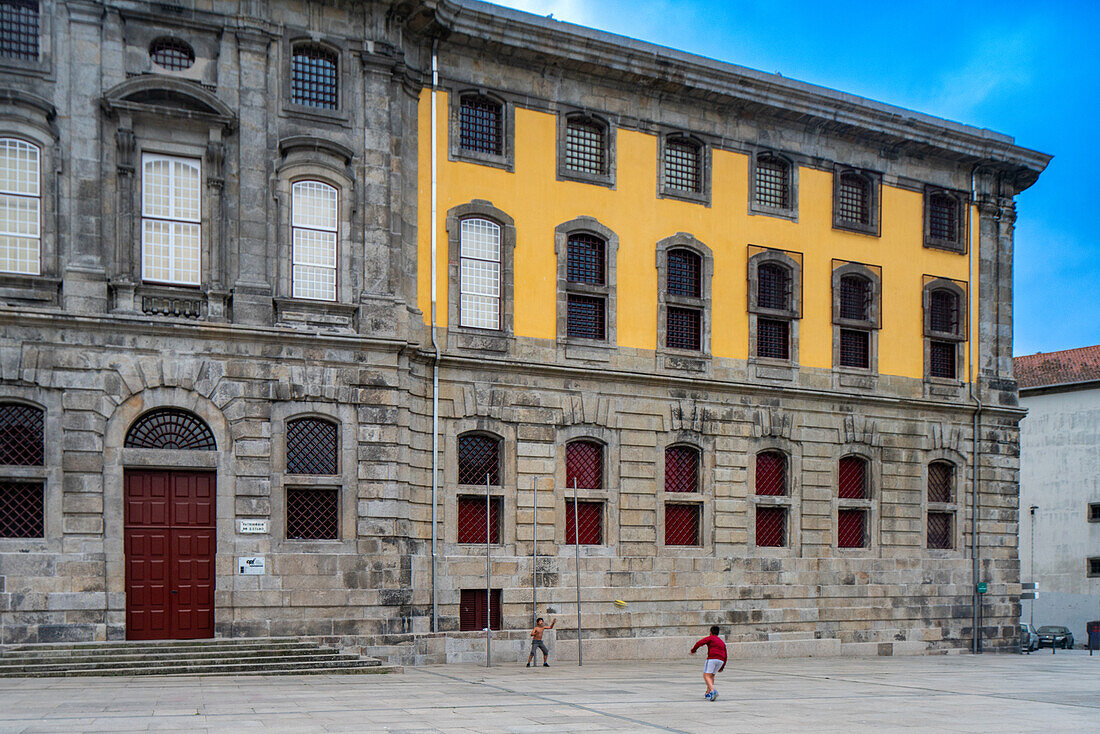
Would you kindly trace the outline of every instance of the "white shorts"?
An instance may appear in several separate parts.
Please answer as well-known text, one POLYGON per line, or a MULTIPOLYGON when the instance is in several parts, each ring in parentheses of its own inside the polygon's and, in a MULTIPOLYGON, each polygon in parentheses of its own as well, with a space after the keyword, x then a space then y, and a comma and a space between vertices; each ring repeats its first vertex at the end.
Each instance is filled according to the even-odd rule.
POLYGON ((716 659, 706 659, 704 666, 704 674, 716 674, 723 665, 723 661, 716 659))

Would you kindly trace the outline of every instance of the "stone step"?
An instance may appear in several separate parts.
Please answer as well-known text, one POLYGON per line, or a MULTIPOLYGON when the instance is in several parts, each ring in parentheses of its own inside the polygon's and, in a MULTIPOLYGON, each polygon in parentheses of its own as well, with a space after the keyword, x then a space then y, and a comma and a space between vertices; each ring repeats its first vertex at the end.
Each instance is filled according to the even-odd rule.
POLYGON ((185 662, 222 659, 226 658, 260 660, 286 658, 292 657, 296 659, 336 657, 341 654, 337 650, 316 647, 307 649, 275 650, 258 649, 232 652, 195 650, 196 651, 159 653, 151 652, 125 652, 121 653, 105 651, 99 654, 56 655, 40 656, 32 654, 8 655, 0 655, 0 669, 13 665, 41 664, 46 665, 91 665, 121 662, 136 663, 170 662, 175 661, 185 662))
POLYGON ((47 652, 52 651, 61 652, 87 650, 113 650, 158 648, 163 649, 192 649, 196 648, 219 649, 234 649, 261 646, 276 647, 315 647, 318 643, 306 641, 291 637, 268 637, 264 638, 224 638, 193 640, 158 640, 138 641, 128 640, 70 643, 47 643, 0 645, 0 654, 25 651, 47 652))
POLYGON ((201 666, 242 665, 290 667, 304 665, 340 664, 354 662, 368 666, 381 665, 377 659, 362 659, 353 655, 344 655, 333 652, 333 654, 322 656, 307 655, 303 656, 294 655, 272 656, 262 658, 230 656, 221 656, 201 658, 172 658, 160 660, 140 660, 114 659, 89 662, 74 661, 68 662, 33 662, 9 664, 5 661, 0 661, 0 675, 9 674, 16 675, 31 672, 51 672, 63 674, 79 671, 109 671, 142 667, 151 669, 201 666))
POLYGON ((114 668, 107 670, 101 669, 57 671, 30 671, 11 673, 0 673, 0 678, 25 677, 97 677, 140 676, 172 676, 177 675, 200 676, 347 674, 379 674, 404 672, 400 666, 381 665, 377 660, 360 660, 354 659, 295 664, 284 661, 274 661, 268 664, 225 662, 215 664, 156 666, 138 666, 114 668))

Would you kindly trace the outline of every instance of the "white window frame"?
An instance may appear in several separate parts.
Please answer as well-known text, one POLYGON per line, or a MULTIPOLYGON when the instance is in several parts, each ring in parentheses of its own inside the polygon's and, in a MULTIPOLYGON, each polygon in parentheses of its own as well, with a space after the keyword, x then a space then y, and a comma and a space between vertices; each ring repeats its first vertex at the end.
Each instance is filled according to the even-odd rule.
POLYGON ((332 302, 336 301, 338 288, 337 277, 339 226, 339 211, 340 189, 327 183, 316 179, 301 179, 291 184, 291 289, 292 297, 301 299, 332 302), (299 221, 299 189, 306 186, 318 187, 332 196, 332 209, 329 223, 320 223, 303 218, 299 221), (328 242, 331 266, 315 259, 310 261, 299 249, 299 238, 307 236, 324 237, 328 242), (306 283, 299 275, 299 270, 307 268, 330 274, 330 282, 321 284, 321 288, 306 288, 306 283))
POLYGON ((502 254, 503 242, 501 225, 485 217, 468 217, 460 221, 459 250, 459 325, 463 327, 499 331, 501 327, 501 305, 503 292, 502 281, 502 254), (468 254, 467 243, 472 247, 474 243, 467 239, 468 228, 472 229, 474 223, 487 225, 496 232, 496 258, 494 259, 468 254), (489 292, 491 288, 476 289, 472 282, 476 267, 484 270, 485 275, 482 279, 487 287, 493 279, 492 270, 495 266, 495 293, 489 292), (483 300, 476 311, 469 307, 474 299, 483 300), (488 319, 488 309, 481 309, 495 303, 495 308, 492 312, 492 320, 488 319))
POLYGON ((0 237, 5 242, 0 248, 0 272, 22 275, 40 275, 42 254, 42 226, 41 173, 42 151, 38 145, 17 137, 0 137, 0 146, 17 155, 20 148, 33 154, 33 171, 25 181, 14 180, 8 185, 9 171, 13 180, 20 174, 11 166, 6 166, 0 172, 0 212, 9 212, 17 215, 24 212, 30 213, 22 222, 16 222, 17 216, 0 218, 0 237), (20 240, 26 240, 28 244, 25 248, 20 248, 15 244, 20 240), (6 242, 9 237, 13 240, 11 247, 6 242))
POLYGON ((172 285, 191 286, 201 286, 202 270, 202 182, 201 160, 197 159, 147 153, 142 155, 142 177, 141 200, 142 205, 141 226, 141 259, 142 281, 172 285), (169 168, 169 216, 154 215, 149 212, 151 204, 148 188, 150 184, 148 168, 152 163, 166 162, 190 167, 196 172, 194 198, 196 203, 194 216, 178 214, 177 210, 181 205, 174 196, 176 174, 174 165, 169 168), (172 226, 168 239, 168 278, 159 277, 152 270, 148 239, 149 225, 157 222, 168 223, 172 226), (183 278, 177 271, 180 244, 177 239, 178 228, 193 229, 195 234, 194 279, 183 278))

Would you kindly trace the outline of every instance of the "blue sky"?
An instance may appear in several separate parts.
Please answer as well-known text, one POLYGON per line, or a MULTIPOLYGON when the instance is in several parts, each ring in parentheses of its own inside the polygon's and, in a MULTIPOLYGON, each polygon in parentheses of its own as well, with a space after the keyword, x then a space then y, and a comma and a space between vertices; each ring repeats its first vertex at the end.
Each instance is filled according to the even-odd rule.
POLYGON ((1100 344, 1100 319, 1096 285, 1100 272, 1100 238, 1092 225, 1097 199, 1097 148, 1100 138, 1100 1, 1038 1, 868 2, 853 0, 841 4, 804 0, 774 2, 727 0, 502 0, 503 5, 617 33, 840 90, 1014 136, 1018 144, 1056 156, 1037 183, 1017 197, 1015 296, 1015 353, 1019 355, 1100 344))

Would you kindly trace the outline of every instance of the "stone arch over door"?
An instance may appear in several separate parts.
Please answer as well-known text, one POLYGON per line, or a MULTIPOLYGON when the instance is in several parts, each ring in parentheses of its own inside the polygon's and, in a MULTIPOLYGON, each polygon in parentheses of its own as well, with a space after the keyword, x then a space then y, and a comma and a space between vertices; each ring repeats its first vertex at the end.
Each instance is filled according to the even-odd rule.
MULTIPOLYGON (((108 636, 112 640, 126 637, 126 557, 124 544, 125 524, 125 471, 159 470, 213 472, 216 476, 216 538, 234 538, 234 501, 233 442, 229 426, 220 409, 204 396, 183 388, 160 387, 146 389, 131 396, 117 407, 107 422, 104 438, 103 476, 108 636), (213 434, 216 450, 198 450, 125 447, 126 438, 137 420, 159 408, 172 408, 191 413, 203 421, 213 434)), ((217 545, 214 568, 233 568, 227 561, 235 549, 230 541, 217 545)), ((230 621, 230 605, 215 604, 214 630, 224 629, 230 621)), ((214 587, 225 589, 227 585, 223 579, 216 579, 214 587)))

